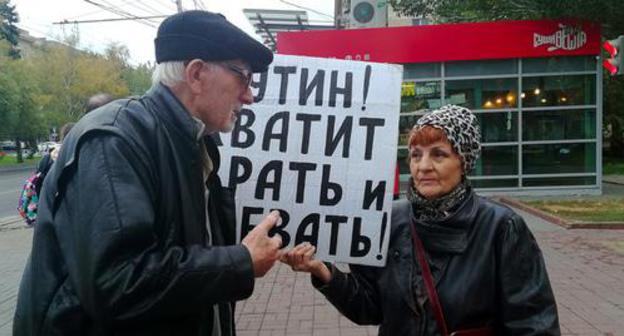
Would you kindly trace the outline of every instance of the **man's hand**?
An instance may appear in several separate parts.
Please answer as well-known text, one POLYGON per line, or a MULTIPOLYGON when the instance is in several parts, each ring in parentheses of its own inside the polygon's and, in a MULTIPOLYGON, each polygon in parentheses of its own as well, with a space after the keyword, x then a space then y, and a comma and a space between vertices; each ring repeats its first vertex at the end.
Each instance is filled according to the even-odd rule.
POLYGON ((272 238, 268 236, 269 231, 276 225, 280 218, 279 211, 272 211, 263 221, 250 231, 242 241, 242 244, 249 250, 252 260, 255 277, 263 277, 280 257, 280 249, 282 242, 280 235, 276 235, 272 238))
POLYGON ((322 261, 314 259, 315 249, 316 247, 307 242, 305 242, 298 245, 288 252, 282 254, 280 261, 290 266, 293 271, 303 272, 307 272, 312 274, 324 283, 328 283, 331 279, 332 273, 322 261))

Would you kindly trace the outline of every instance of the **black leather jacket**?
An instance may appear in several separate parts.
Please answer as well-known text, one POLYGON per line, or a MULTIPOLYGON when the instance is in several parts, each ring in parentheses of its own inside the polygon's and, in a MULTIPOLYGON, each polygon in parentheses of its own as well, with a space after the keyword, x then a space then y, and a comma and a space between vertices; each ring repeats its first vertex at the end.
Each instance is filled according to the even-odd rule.
MULTIPOLYGON (((449 332, 469 327, 493 326, 497 335, 560 335, 556 304, 539 247, 523 220, 509 208, 477 196, 472 191, 459 209, 448 218, 435 224, 419 223, 415 226, 425 248, 449 332)), ((379 335, 441 335, 431 310, 420 274, 420 268, 415 259, 410 230, 412 218, 411 204, 405 200, 394 202, 387 264, 383 268, 351 266, 351 273, 344 273, 332 266, 332 280, 325 286, 313 277, 313 283, 328 299, 334 306, 355 323, 380 325, 379 335)))
POLYGON ((215 168, 207 183, 210 194, 208 208, 213 246, 207 245, 206 206, 202 185, 204 181, 195 122, 166 86, 159 85, 139 99, 117 101, 87 115, 76 125, 64 143, 60 155, 44 182, 38 220, 34 232, 32 251, 21 282, 14 322, 14 335, 210 335, 213 325, 213 305, 219 304, 220 323, 225 335, 234 334, 232 302, 248 297, 253 291, 254 277, 250 254, 243 245, 234 245, 235 231, 233 193, 222 186, 216 174, 219 163, 217 147, 209 137, 203 138, 215 168))

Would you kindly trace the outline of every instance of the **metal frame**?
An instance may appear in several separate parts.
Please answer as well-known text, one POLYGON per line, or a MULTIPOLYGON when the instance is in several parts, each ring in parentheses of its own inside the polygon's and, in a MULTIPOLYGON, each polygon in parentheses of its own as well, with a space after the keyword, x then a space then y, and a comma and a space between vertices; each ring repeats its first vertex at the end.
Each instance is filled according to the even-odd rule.
MULTIPOLYGON (((306 11, 300 10, 284 10, 262 9, 248 9, 242 9, 248 20, 256 29, 256 33, 262 37, 265 45, 275 51, 276 48, 277 32, 315 30, 320 30, 335 29, 335 25, 331 21, 332 25, 325 25, 311 24, 306 11)), ((321 21, 325 23, 330 21, 321 21)))
MULTIPOLYGON (((518 99, 517 107, 502 109, 474 109, 473 112, 477 114, 508 112, 517 113, 517 141, 484 143, 482 147, 511 146, 517 146, 518 175, 493 175, 469 176, 473 180, 487 180, 518 179, 518 187, 484 188, 479 188, 476 190, 483 194, 545 195, 578 194, 602 194, 602 122, 603 118, 602 85, 602 76, 600 56, 596 56, 596 69, 592 71, 544 72, 534 73, 523 73, 523 59, 518 59, 516 73, 501 74, 478 76, 460 76, 446 77, 446 62, 440 62, 440 77, 422 78, 404 78, 403 81, 422 82, 429 82, 440 81, 441 104, 446 104, 446 81, 453 80, 516 78, 518 82, 517 87, 518 92, 523 92, 523 78, 535 77, 556 76, 594 75, 596 82, 596 103, 592 105, 582 105, 535 107, 523 107, 522 99, 518 99), (523 145, 545 145, 562 143, 586 143, 595 144, 596 162, 595 172, 564 173, 552 174, 523 174, 523 145), (522 137, 523 129, 523 112, 557 111, 558 110, 595 110, 596 129, 595 138, 586 139, 540 140, 523 141, 522 137), (533 178, 558 178, 572 177, 597 177, 594 185, 523 186, 523 180, 533 178)), ((421 115, 425 112, 412 111, 400 113, 400 118, 410 116, 421 115)), ((407 173, 400 176, 400 181, 404 182, 410 177, 407 173)), ((399 146, 401 150, 407 146, 399 146)))

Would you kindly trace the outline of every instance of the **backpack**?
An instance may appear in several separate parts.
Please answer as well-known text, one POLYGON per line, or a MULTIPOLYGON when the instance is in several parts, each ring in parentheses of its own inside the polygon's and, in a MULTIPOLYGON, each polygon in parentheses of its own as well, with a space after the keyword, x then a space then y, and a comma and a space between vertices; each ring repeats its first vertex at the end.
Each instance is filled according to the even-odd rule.
POLYGON ((27 226, 31 226, 35 223, 37 216, 38 203, 39 201, 42 184, 45 177, 54 162, 48 153, 42 159, 38 166, 37 170, 31 176, 27 178, 20 193, 17 210, 21 216, 25 221, 27 226))

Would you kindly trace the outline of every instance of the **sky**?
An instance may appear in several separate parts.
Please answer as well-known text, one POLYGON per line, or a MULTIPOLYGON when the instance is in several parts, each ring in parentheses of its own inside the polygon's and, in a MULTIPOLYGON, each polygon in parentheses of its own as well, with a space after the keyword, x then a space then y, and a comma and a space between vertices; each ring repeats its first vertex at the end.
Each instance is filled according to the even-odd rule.
MULTIPOLYGON (((15 5, 20 18, 19 27, 26 30, 34 36, 60 41, 65 34, 71 33, 73 29, 78 29, 80 40, 79 47, 101 52, 109 43, 120 43, 129 47, 131 64, 137 64, 147 62, 154 62, 154 40, 158 25, 163 19, 155 19, 146 24, 135 21, 122 21, 60 25, 54 23, 66 20, 73 21, 119 18, 119 15, 97 6, 92 3, 127 12, 137 16, 169 15, 176 13, 177 9, 174 0, 10 0, 11 5, 15 5)), ((183 8, 187 10, 202 6, 210 11, 222 13, 228 20, 260 41, 253 28, 242 12, 243 8, 251 8, 301 10, 289 3, 309 8, 329 16, 325 16, 308 11, 308 18, 318 24, 317 20, 325 21, 329 24, 333 15, 334 0, 182 0, 183 8)))

